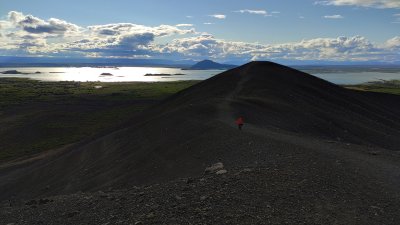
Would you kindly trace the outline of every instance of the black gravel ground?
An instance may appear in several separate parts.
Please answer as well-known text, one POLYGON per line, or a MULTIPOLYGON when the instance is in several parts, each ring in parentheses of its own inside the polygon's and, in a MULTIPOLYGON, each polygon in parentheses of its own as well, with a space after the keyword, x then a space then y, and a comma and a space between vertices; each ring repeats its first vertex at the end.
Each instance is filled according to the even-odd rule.
POLYGON ((222 175, 212 174, 194 178, 180 179, 164 183, 119 190, 100 191, 92 193, 82 193, 16 202, 3 201, 0 213, 2 224, 396 224, 400 218, 398 211, 398 199, 394 200, 387 193, 382 192, 380 196, 370 195, 369 190, 364 187, 355 194, 352 186, 358 185, 346 185, 336 186, 324 183, 317 178, 310 180, 306 174, 277 167, 235 168, 222 175))

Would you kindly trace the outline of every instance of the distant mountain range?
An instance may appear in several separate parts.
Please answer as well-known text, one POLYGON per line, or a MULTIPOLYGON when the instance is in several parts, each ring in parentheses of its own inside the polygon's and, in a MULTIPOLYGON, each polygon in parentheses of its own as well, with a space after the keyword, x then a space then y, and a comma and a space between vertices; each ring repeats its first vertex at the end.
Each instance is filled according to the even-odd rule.
POLYGON ((231 69, 237 67, 236 65, 232 65, 216 63, 216 62, 209 60, 204 60, 197 63, 190 67, 189 68, 189 69, 194 70, 201 70, 218 69, 231 69))

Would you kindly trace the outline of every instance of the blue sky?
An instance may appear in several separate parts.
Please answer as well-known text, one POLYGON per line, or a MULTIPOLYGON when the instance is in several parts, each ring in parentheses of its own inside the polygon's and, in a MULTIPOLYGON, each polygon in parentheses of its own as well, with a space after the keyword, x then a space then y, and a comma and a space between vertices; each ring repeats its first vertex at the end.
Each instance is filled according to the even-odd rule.
POLYGON ((200 1, 180 0, 148 0, 144 1, 128 0, 80 0, 61 1, 49 0, 0 0, 0 55, 21 56, 94 57, 149 58, 188 59, 199 60, 205 58, 210 58, 218 61, 281 60, 306 61, 375 61, 400 62, 400 0, 329 0, 325 1, 307 0, 204 0, 200 1))

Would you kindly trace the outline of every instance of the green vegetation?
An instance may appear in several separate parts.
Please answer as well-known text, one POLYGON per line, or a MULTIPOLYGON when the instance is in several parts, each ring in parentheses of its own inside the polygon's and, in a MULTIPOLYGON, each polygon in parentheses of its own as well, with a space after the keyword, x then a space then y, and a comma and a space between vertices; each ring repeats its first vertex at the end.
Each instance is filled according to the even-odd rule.
POLYGON ((345 85, 344 87, 351 89, 363 91, 367 91, 376 92, 386 93, 400 95, 400 80, 393 80, 385 81, 387 80, 383 80, 379 81, 369 82, 357 85, 345 85))
POLYGON ((88 82, 43 82, 26 79, 4 78, 0 80, 0 162, 20 158, 28 157, 41 152, 58 148, 87 138, 105 130, 114 128, 128 121, 133 115, 154 104, 164 98, 197 83, 197 81, 163 82, 146 83, 142 82, 112 83, 88 82))
POLYGON ((71 101, 76 100, 76 98, 107 98, 107 100, 119 101, 123 101, 131 99, 159 99, 171 94, 175 93, 180 90, 184 89, 198 82, 199 81, 162 82, 126 82, 116 83, 86 82, 44 82, 26 79, 16 78, 2 78, 0 81, 0 108, 14 105, 25 104, 29 102, 45 102, 62 100, 65 101, 71 101))

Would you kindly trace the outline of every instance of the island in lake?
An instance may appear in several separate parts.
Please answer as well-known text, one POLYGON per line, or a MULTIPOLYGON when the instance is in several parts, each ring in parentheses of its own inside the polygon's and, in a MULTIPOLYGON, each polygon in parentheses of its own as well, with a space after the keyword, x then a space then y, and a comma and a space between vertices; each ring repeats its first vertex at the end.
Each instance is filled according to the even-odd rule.
POLYGON ((1 72, 1 74, 31 74, 29 73, 25 73, 15 70, 9 70, 1 72))
POLYGON ((148 73, 143 76, 157 76, 161 77, 170 76, 176 76, 187 75, 182 73, 170 74, 161 73, 159 74, 154 74, 148 73))
POLYGON ((113 76, 113 74, 109 73, 103 73, 99 76, 113 76))
POLYGON ((162 74, 164 73, 158 74, 154 74, 148 73, 143 76, 173 76, 170 74, 162 74))
POLYGON ((31 73, 21 72, 17 70, 8 70, 6 71, 0 72, 2 74, 14 74, 12 75, 19 74, 23 75, 32 74, 41 74, 41 72, 39 71, 33 72, 35 73, 29 72, 31 73))

